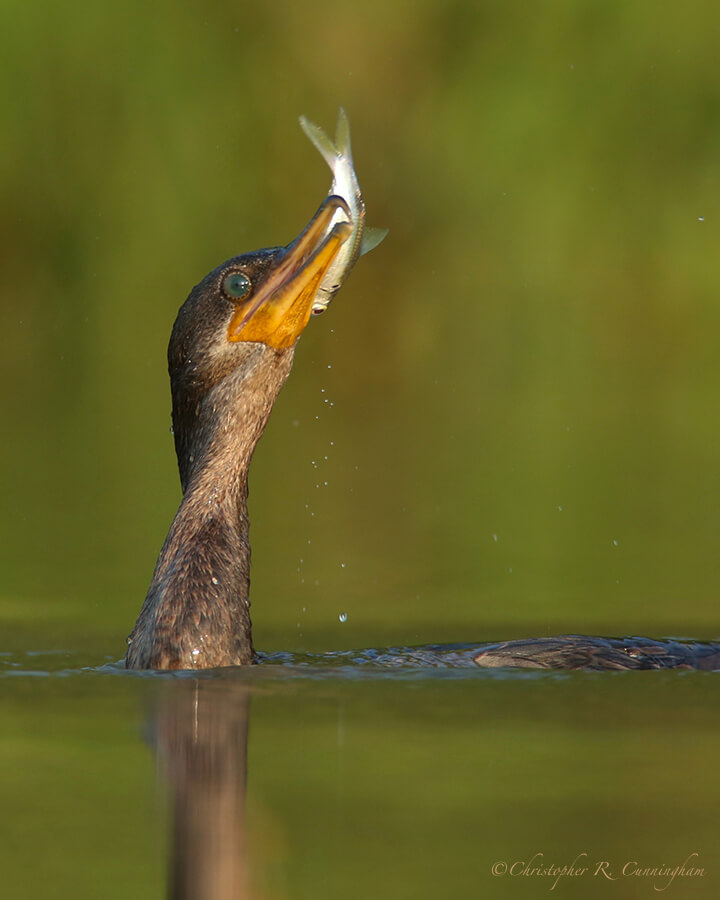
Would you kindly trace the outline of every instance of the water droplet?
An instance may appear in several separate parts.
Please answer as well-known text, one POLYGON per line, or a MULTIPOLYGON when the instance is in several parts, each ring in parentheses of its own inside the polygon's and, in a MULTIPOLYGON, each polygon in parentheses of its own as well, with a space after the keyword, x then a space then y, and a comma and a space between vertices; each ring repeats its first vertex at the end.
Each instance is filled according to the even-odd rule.
POLYGON ((332 365, 330 364, 328 364, 327 367, 328 369, 332 369, 332 365))
POLYGON ((560 505, 557 507, 558 511, 562 512, 563 511, 563 507, 560 505))
POLYGON ((200 652, 201 651, 197 648, 196 648, 191 651, 191 655, 196 658, 199 656, 200 652))
POLYGON ((346 567, 346 563, 341 563, 341 568, 345 568, 346 567))
POLYGON ((492 536, 494 542, 498 542, 498 535, 494 533, 492 536))
POLYGON ((211 580, 214 585, 218 585, 219 583, 217 577, 213 576, 211 580))
POLYGON ((705 217, 703 216, 699 217, 698 216, 698 221, 703 222, 705 221, 705 217))
POLYGON ((341 623, 345 623, 346 622, 348 618, 347 613, 344 612, 339 614, 338 618, 341 623))
POLYGON ((615 539, 612 542, 613 546, 617 547, 618 545, 619 547, 619 541, 615 539))

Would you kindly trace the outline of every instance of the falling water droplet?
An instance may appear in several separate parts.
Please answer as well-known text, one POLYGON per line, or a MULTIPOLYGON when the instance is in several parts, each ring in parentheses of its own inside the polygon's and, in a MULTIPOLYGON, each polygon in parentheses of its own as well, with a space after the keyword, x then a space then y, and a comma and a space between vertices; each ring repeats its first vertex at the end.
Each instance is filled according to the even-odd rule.
POLYGON ((346 622, 348 617, 346 612, 344 612, 339 614, 338 618, 341 623, 345 623, 346 622))

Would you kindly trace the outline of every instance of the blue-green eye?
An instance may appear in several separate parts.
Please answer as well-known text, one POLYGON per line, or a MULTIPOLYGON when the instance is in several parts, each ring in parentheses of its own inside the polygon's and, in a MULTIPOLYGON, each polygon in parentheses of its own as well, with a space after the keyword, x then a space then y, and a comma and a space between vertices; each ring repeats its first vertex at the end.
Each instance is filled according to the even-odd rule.
POLYGON ((232 272, 223 279, 222 286, 223 293, 231 300, 240 300, 248 296, 252 288, 252 284, 247 276, 241 272, 232 272))

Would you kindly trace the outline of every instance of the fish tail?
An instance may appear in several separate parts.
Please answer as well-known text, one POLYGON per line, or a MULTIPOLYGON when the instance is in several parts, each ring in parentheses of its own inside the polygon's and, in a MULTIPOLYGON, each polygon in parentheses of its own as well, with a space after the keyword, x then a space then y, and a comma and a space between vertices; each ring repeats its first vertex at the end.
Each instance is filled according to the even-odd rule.
POLYGON ((344 108, 340 106, 336 128, 335 143, 336 151, 347 159, 352 163, 352 157, 349 120, 344 108))
POLYGON ((334 174, 335 165, 340 155, 336 146, 321 127, 312 122, 303 115, 299 117, 300 125, 306 135, 323 157, 334 174))

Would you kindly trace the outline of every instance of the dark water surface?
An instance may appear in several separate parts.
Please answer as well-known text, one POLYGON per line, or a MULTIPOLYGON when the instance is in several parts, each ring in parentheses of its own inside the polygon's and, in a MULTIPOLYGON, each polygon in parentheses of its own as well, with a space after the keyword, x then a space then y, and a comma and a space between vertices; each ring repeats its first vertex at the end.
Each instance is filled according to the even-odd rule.
POLYGON ((650 1, 419 0, 101 3, 9 0, 2 4, 0 206, 0 811, 0 896, 15 899, 162 898, 173 858, 175 882, 206 900, 224 899, 210 884, 251 884, 251 898, 355 898, 536 897, 551 892, 547 876, 492 875, 491 866, 535 859, 569 866, 577 856, 608 869, 559 882, 553 896, 618 898, 655 896, 665 877, 618 875, 624 865, 673 868, 692 858, 704 875, 675 877, 665 896, 720 897, 718 676, 698 672, 504 673, 443 664, 383 665, 383 655, 343 651, 580 633, 718 639, 720 500, 720 148, 719 5, 703 0, 663 5, 650 1), (348 110, 370 224, 391 228, 386 242, 362 260, 326 315, 310 323, 253 463, 250 480, 254 641, 270 658, 262 668, 199 678, 127 675, 117 667, 180 496, 171 439, 165 351, 174 315, 193 284, 230 255, 291 241, 327 193, 330 174, 296 124, 301 113, 331 129, 341 103, 348 110))

